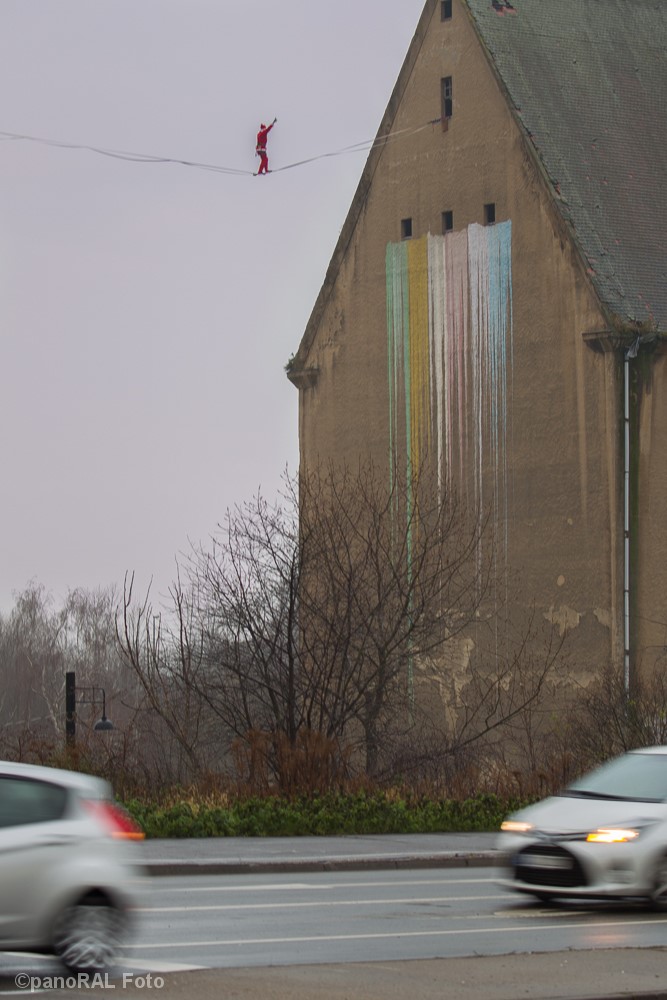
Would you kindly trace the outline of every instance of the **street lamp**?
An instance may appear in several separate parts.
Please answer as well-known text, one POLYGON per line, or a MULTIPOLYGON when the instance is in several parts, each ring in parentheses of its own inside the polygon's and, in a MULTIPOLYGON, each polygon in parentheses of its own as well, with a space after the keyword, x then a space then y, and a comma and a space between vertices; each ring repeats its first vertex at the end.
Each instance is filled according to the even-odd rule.
POLYGON ((106 715, 106 697, 104 688, 98 687, 83 687, 77 689, 75 672, 66 672, 65 697, 66 721, 66 740, 69 746, 75 745, 76 735, 76 702, 87 704, 96 704, 96 692, 101 692, 102 698, 102 718, 94 724, 93 730, 99 732, 113 730, 114 726, 106 715))

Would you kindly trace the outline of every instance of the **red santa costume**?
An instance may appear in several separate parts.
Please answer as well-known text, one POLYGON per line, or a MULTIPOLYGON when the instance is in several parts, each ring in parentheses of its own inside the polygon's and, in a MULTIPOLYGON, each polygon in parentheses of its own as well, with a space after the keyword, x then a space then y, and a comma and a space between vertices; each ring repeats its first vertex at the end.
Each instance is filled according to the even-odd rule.
POLYGON ((256 148, 256 154, 260 156, 260 164, 258 174, 269 173, 268 162, 268 156, 266 148, 268 134, 271 130, 277 119, 276 119, 269 125, 261 124, 259 132, 257 133, 256 148))

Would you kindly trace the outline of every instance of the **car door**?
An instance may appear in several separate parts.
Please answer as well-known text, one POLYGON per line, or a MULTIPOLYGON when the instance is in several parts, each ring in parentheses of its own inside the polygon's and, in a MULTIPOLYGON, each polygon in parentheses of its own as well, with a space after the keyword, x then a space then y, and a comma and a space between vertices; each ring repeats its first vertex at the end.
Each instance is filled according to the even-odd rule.
POLYGON ((4 775, 0 773, 0 944, 3 948, 12 943, 38 945, 51 899, 54 876, 73 842, 67 831, 70 824, 63 820, 66 813, 68 792, 62 785, 19 775, 4 775))

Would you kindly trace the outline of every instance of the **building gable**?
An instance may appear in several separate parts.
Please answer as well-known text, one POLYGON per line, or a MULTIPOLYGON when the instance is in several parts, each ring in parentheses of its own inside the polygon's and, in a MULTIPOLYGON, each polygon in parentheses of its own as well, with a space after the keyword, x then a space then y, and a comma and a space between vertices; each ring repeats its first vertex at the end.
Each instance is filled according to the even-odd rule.
MULTIPOLYGON (((511 7, 484 0, 455 0, 455 16, 467 11, 510 108, 543 169, 556 206, 583 261, 601 303, 616 325, 643 325, 663 332, 667 327, 667 130, 667 4, 648 0, 633 0, 631 15, 626 0, 559 0, 558 4, 526 0, 511 7)), ((298 385, 309 385, 308 354, 364 206, 387 141, 440 1, 427 0, 335 249, 325 279, 297 353, 287 374, 298 385)))
POLYGON ((499 14, 489 1, 454 0, 452 21, 440 20, 438 2, 428 0, 339 240, 323 286, 288 376, 300 388, 299 431, 302 468, 315 469, 319 463, 352 464, 367 460, 402 477, 420 471, 423 459, 436 469, 444 495, 451 486, 489 520, 501 567, 521 574, 523 592, 560 628, 576 627, 582 646, 596 661, 617 657, 622 636, 619 609, 615 457, 603 436, 616 434, 618 394, 613 358, 590 352, 583 338, 609 326, 611 312, 573 222, 489 50, 496 21, 510 31, 522 12, 499 14))

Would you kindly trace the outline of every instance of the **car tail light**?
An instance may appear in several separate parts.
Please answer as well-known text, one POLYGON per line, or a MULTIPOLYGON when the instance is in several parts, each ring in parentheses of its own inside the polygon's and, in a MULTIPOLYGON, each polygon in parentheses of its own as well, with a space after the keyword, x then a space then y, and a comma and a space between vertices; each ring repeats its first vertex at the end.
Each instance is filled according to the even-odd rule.
POLYGON ((84 800, 84 805, 101 823, 107 830, 110 835, 115 838, 139 840, 144 839, 145 835, 139 826, 125 809, 117 803, 106 800, 84 800))

